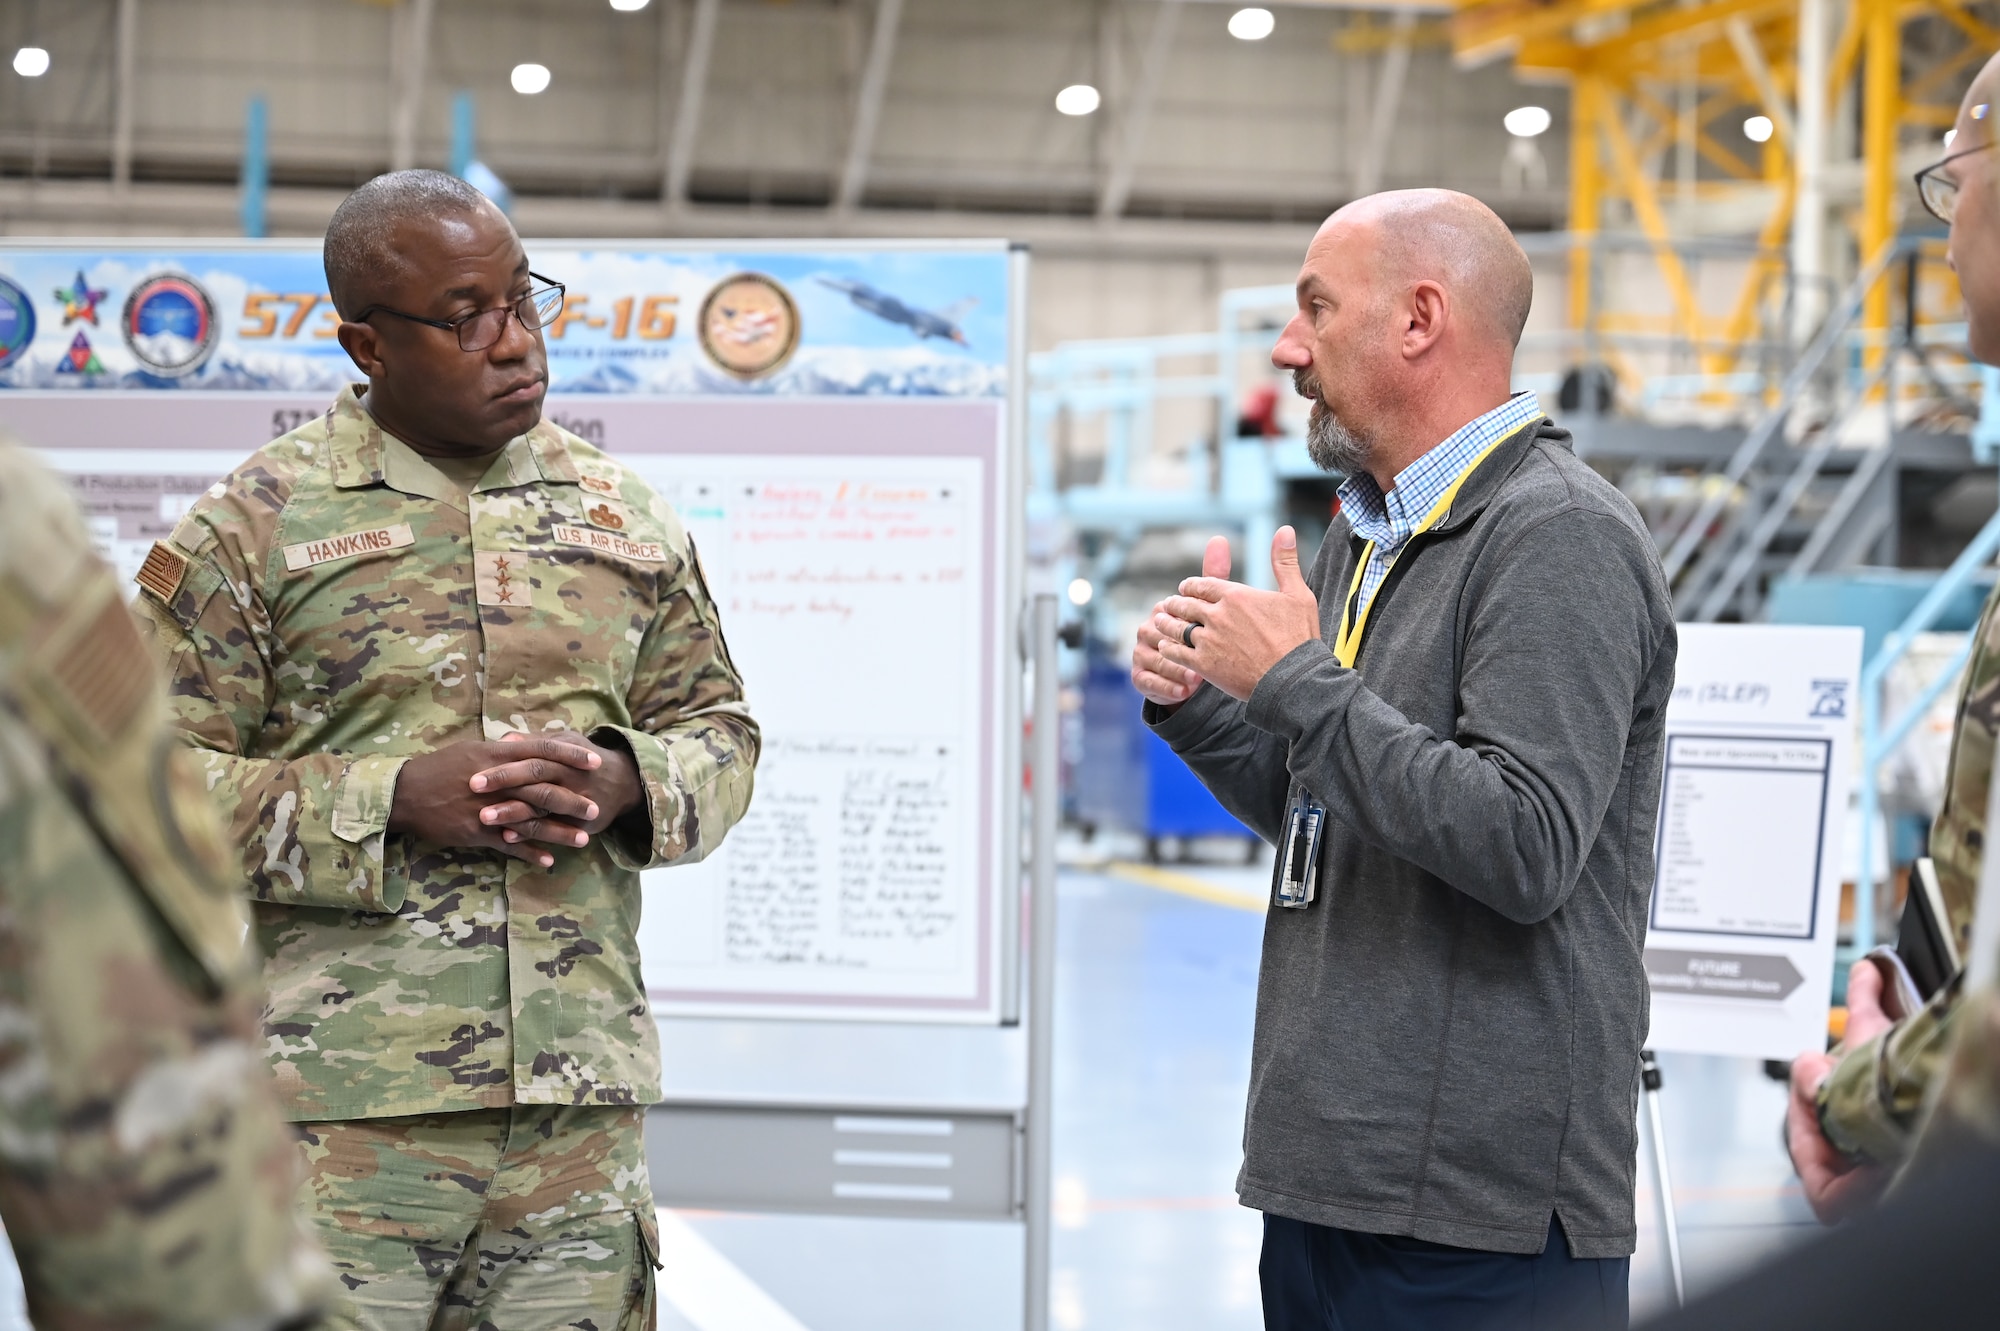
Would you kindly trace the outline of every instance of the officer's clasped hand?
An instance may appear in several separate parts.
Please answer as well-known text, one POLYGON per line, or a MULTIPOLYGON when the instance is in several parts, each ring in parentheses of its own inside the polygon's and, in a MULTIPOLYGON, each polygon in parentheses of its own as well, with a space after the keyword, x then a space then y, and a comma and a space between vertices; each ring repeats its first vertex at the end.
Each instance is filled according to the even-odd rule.
POLYGON ((509 735, 505 741, 460 741, 408 759, 399 775, 387 830, 439 845, 495 850, 543 868, 553 868, 554 856, 534 841, 575 849, 639 801, 640 788, 631 755, 599 747, 572 731, 549 736, 509 735))
POLYGON ((485 794, 502 793, 510 797, 481 810, 482 823, 502 828, 502 838, 511 845, 533 840, 579 848, 642 802, 644 792, 631 753, 621 748, 601 746, 574 731, 536 737, 511 732, 502 742, 512 745, 550 743, 556 746, 552 754, 517 759, 476 774, 470 779, 473 791, 485 794))

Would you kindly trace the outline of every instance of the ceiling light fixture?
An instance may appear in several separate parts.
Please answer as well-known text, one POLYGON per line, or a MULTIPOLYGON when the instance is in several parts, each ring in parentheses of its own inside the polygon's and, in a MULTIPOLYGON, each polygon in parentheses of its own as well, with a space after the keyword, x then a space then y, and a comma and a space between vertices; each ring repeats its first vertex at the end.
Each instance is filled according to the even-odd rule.
POLYGON ((1774 130, 1774 123, 1771 118, 1760 114, 1749 117, 1744 121, 1742 127, 1744 135, 1753 142, 1761 144, 1771 140, 1774 130))
POLYGON ((648 6, 651 0, 610 0, 611 9, 621 12, 634 12, 642 10, 648 6))
POLYGON ((538 63, 529 62, 514 66, 510 76, 511 87, 518 93, 525 95, 536 95, 546 90, 551 83, 551 73, 547 67, 538 63))
POLYGON ((1543 107, 1530 105, 1516 108, 1508 112, 1503 119, 1503 126, 1509 134, 1519 138, 1533 138, 1545 132, 1553 121, 1549 111, 1543 107))
POLYGON ((1055 100, 1056 109, 1066 116, 1084 116, 1093 113, 1100 105, 1100 94, 1096 88, 1087 84, 1068 85, 1057 93, 1055 100))
POLYGON ((17 74, 29 78, 35 78, 44 75, 50 67, 50 56, 46 49, 35 46, 23 46, 17 50, 13 58, 12 67, 17 74))
POLYGON ((1259 7, 1248 7, 1236 11, 1228 21, 1228 31, 1232 37, 1245 41, 1257 41, 1268 37, 1274 29, 1275 21, 1272 11, 1259 7))

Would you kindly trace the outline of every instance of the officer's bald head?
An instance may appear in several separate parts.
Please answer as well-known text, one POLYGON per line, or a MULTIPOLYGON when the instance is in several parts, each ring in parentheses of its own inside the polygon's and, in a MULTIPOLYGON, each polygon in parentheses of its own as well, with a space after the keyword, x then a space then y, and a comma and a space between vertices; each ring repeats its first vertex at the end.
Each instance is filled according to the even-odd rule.
POLYGON ((329 224, 323 248, 323 260, 333 304, 345 320, 366 307, 386 300, 386 293, 409 275, 412 265, 405 249, 407 237, 444 219, 488 213, 505 224, 504 217, 487 197, 458 177, 432 170, 412 169, 379 175, 353 192, 339 205, 329 224))
POLYGON ((1517 347, 1529 314, 1533 293, 1533 273, 1526 255, 1504 222, 1488 206, 1468 195, 1440 188, 1384 192, 1363 198, 1337 211, 1321 230, 1347 224, 1366 233, 1373 244, 1381 276, 1390 284, 1407 284, 1428 279, 1441 283, 1459 310, 1487 335, 1504 341, 1510 351, 1517 347))

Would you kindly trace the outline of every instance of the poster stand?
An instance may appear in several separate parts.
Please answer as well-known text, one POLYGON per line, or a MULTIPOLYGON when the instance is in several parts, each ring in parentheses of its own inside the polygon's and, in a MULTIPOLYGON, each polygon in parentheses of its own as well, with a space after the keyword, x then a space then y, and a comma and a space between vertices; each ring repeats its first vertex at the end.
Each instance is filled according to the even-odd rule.
POLYGON ((1028 643, 1023 644, 1033 677, 1030 826, 1031 834, 1029 907, 1028 1090, 1024 1129, 1024 1216, 1026 1231, 1024 1331, 1047 1331, 1050 1306, 1051 1145, 1053 1016, 1056 928, 1056 845, 1060 779, 1057 597, 1050 593, 1034 595, 1027 618, 1028 643))
POLYGON ((1648 1107, 1656 1177, 1661 1206, 1663 1230, 1676 1306, 1685 1306, 1684 1281, 1677 1216, 1671 1185, 1668 1153, 1665 1141, 1660 1097, 1663 1079, 1656 1055, 1651 1049, 1641 1049, 1642 1084, 1648 1107))

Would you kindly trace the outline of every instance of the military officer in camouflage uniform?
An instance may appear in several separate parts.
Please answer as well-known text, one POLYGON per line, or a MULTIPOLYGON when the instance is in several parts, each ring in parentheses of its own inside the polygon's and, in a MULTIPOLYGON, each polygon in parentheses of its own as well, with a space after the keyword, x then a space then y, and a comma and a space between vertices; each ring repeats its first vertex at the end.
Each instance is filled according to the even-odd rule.
MULTIPOLYGON (((2000 363, 2000 227, 2000 162, 1995 162, 1994 111, 2000 107, 2000 56, 1995 56, 1976 79, 1959 114, 1950 157, 1930 174, 1944 180, 1926 191, 1940 201, 1952 224, 1952 257, 1970 309, 1976 300, 1995 317, 1972 319, 1970 330, 1976 356, 1989 363, 2000 363)), ((1937 1100, 1919 1134, 1913 1170, 1948 1161, 1972 1139, 1983 1138, 1988 1148, 2000 1144, 2000 995, 1990 987, 1968 994, 1950 1023, 1950 1044, 1937 1100)), ((1947 809, 1958 825, 1966 893, 1977 892, 1996 743, 2000 731, 2000 617, 1990 600, 1977 631, 1977 644, 1954 762, 1968 765, 1966 789, 1957 809, 1947 809)), ((1970 936, 1969 917, 1960 938, 1970 936)))
POLYGON ((613 459, 540 417, 547 374, 541 327, 561 309, 561 290, 532 274, 506 217, 461 181, 431 171, 380 176, 345 200, 330 224, 324 254, 343 347, 368 378, 310 423, 261 449, 205 495, 142 570, 144 613, 171 668, 174 711, 243 856, 270 995, 265 1027, 276 1084, 304 1134, 311 1176, 303 1194, 349 1294, 343 1325, 370 1328, 635 1328, 651 1323, 655 1223, 641 1140, 643 1106, 659 1097, 659 1055, 636 943, 642 869, 696 861, 713 851, 748 804, 760 743, 691 542, 671 507, 613 459))
MULTIPOLYGON (((1856 966, 1849 976, 1849 1026, 1838 1058, 1814 1052, 1803 1055, 1793 1064, 1788 1138, 1808 1199, 1823 1220, 1837 1220, 1873 1199, 1908 1155, 1941 1077, 1955 1027, 1970 1027, 1961 1060, 1981 1061, 1978 1031, 2000 1030, 1991 995, 1966 1004, 1954 982, 1917 1013, 1892 1023, 1880 1010, 1880 975, 1872 966, 1856 966)), ((1948 157, 1923 175, 1924 202, 1951 227, 1949 253, 1965 296, 1971 353, 1982 362, 2000 365, 2000 174, 1996 174, 1992 109, 2000 103, 2000 57, 1994 57, 1974 80, 1962 103, 1948 157)), ((1982 610, 1958 706, 1943 806, 1932 828, 1930 848, 1946 910, 1962 956, 1969 952, 2000 718, 2000 590, 1982 610)), ((1982 1094, 1979 1077, 1956 1074, 1947 1101, 1982 1094)))
POLYGON ((297 1156, 258 1059, 253 965, 244 946, 244 917, 213 817, 187 754, 171 742, 153 669, 112 573, 93 556, 83 524, 61 484, 15 447, 0 440, 0 1208, 23 1273, 30 1316, 39 1328, 269 1328, 309 1324, 330 1288, 329 1272, 292 1212, 297 1156))

